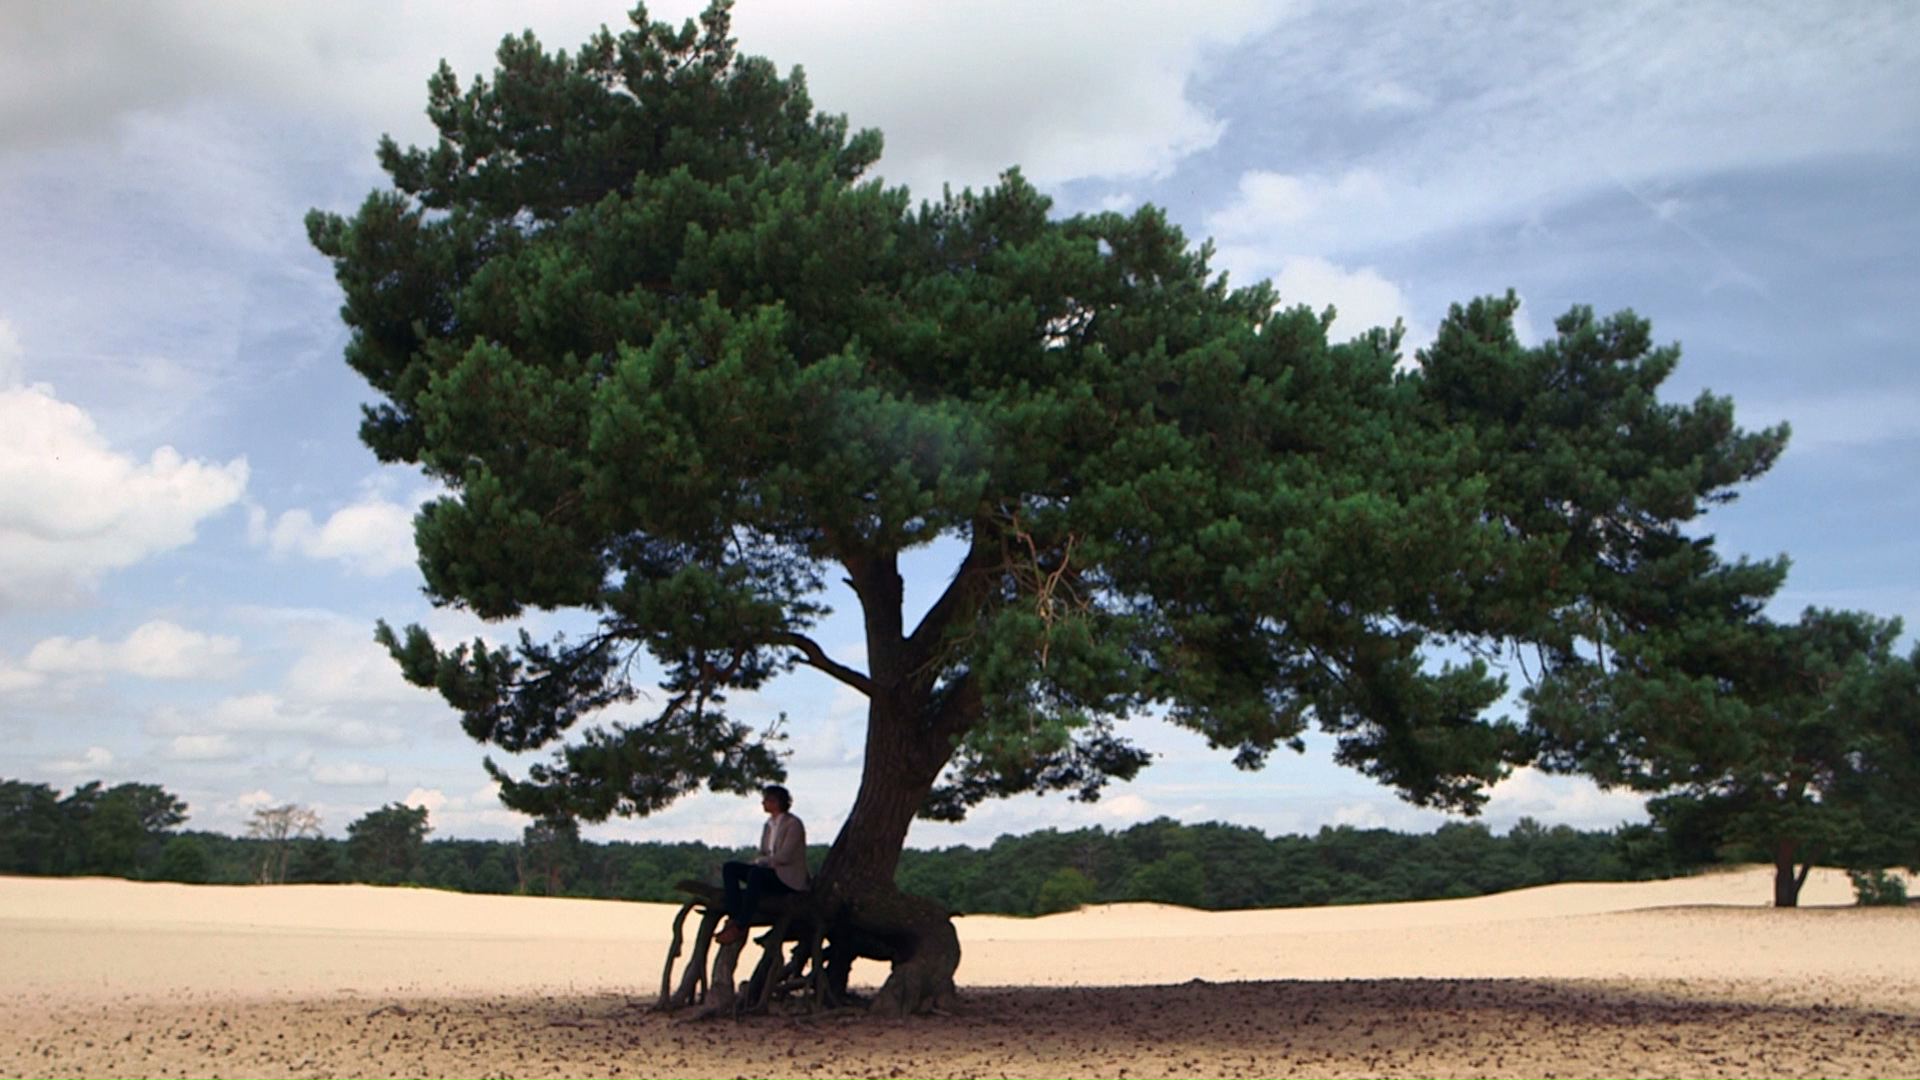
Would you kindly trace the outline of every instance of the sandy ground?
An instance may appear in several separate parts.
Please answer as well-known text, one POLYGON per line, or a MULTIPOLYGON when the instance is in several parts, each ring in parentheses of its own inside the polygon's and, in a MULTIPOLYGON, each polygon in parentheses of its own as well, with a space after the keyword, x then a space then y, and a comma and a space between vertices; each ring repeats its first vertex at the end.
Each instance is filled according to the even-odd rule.
MULTIPOLYGON (((1844 875, 1821 871, 1807 885, 1801 910, 1771 910, 1769 870, 1758 869, 1659 883, 1560 885, 1462 901, 1224 913, 1144 905, 1112 905, 1044 919, 961 918, 963 1002, 954 1015, 905 1020, 766 1018, 698 1023, 653 1012, 674 907, 348 886, 202 887, 100 880, 0 878, 0 1076, 1279 1076, 1920 1076, 1920 910, 1854 909, 1844 875)), ((855 981, 874 986, 886 973, 877 964, 857 971, 855 981)))

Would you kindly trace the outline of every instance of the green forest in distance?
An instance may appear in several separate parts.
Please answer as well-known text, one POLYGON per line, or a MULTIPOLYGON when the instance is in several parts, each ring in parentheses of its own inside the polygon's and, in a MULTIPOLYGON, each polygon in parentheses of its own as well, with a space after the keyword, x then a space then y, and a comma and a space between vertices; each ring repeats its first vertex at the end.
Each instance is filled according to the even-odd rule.
MULTIPOLYGON (((1477 822, 1449 823, 1428 834, 1374 828, 1324 827, 1313 835, 1269 836, 1254 828, 1217 823, 1185 824, 1164 818, 1123 829, 1046 830, 999 838, 989 846, 904 851, 896 879, 902 889, 937 899, 956 913, 1045 914, 1091 903, 1150 901, 1217 910, 1457 898, 1567 881, 1646 880, 1682 874, 1722 860, 1744 861, 1758 854, 1731 849, 1693 850, 1651 825, 1585 831, 1522 819, 1502 835, 1477 822)), ((433 838, 425 810, 393 804, 370 811, 348 826, 346 838, 320 837, 298 807, 263 808, 249 837, 183 829, 187 807, 157 785, 84 783, 65 795, 46 785, 0 779, 0 874, 89 875, 200 883, 361 883, 416 886, 474 893, 548 895, 640 901, 684 901, 674 885, 685 878, 717 883, 720 863, 752 855, 751 847, 727 848, 695 842, 602 842, 581 838, 572 822, 531 824, 517 841, 433 838)), ((818 867, 827 849, 812 847, 809 862, 818 867)))

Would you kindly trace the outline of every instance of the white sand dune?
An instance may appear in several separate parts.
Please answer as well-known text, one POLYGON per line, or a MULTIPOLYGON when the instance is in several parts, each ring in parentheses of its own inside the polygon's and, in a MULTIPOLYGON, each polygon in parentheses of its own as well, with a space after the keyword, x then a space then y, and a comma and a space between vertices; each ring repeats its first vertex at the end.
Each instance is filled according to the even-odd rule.
MULTIPOLYGON (((1558 885, 1452 901, 1212 913, 1152 904, 1105 905, 1045 918, 960 917, 962 986, 973 1016, 871 1035, 835 1052, 782 1028, 786 1057, 748 1057, 723 1033, 692 1037, 638 1011, 658 990, 674 905, 490 896, 359 886, 220 887, 82 879, 0 879, 0 1075, 311 1074, 885 1074, 912 1060, 909 1072, 963 1075, 1380 1073, 1538 1075, 1561 1070, 1626 1074, 1910 1075, 1920 1071, 1920 909, 1856 909, 1844 874, 1817 870, 1794 911, 1771 909, 1771 870, 1757 867, 1661 882, 1558 885), (433 1015, 434 1045, 408 1025, 433 1015)), ((855 980, 872 986, 885 970, 865 964, 855 980)))
MULTIPOLYGON (((1863 976, 1895 976, 1920 958, 1920 937, 1905 955, 1879 947, 1883 927, 1859 919, 1821 922, 1818 907, 1851 904, 1851 886, 1839 871, 1819 870, 1807 881, 1794 933, 1758 949, 1742 945, 1756 924, 1734 916, 1769 911, 1771 871, 1758 867, 1657 882, 1561 884, 1469 899, 1213 913, 1157 904, 1104 905, 1037 919, 966 915, 957 921, 965 955, 960 977, 968 985, 1115 986, 1202 980, 1463 977, 1667 977, 1712 973, 1741 977, 1847 972, 1863 976)), ((100 879, 0 878, 0 987, 17 991, 171 993, 184 989, 263 994, 404 991, 465 994, 544 989, 639 992, 657 986, 676 906, 609 901, 468 895, 422 889, 357 886, 199 886, 100 879)), ((866 982, 885 977, 875 965, 861 972, 866 982)))

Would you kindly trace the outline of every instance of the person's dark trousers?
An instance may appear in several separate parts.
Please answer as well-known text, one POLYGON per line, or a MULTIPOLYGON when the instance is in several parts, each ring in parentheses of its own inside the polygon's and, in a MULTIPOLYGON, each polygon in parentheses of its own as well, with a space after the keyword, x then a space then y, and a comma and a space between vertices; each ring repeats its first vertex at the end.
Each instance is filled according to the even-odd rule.
POLYGON ((772 867, 733 861, 723 864, 723 880, 725 892, 725 907, 729 916, 743 927, 749 924, 761 897, 786 894, 794 891, 780 880, 772 867))

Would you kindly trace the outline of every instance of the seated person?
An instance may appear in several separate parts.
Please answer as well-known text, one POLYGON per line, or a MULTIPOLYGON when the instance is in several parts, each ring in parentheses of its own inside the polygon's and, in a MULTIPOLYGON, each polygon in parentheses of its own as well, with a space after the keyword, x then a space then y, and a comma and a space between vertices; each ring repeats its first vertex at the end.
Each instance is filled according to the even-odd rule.
POLYGON ((722 868, 728 921, 714 938, 722 945, 731 945, 743 940, 761 897, 807 891, 809 883, 804 825, 800 819, 790 813, 792 798, 787 789, 777 784, 764 787, 762 805, 769 818, 763 829, 756 859, 751 863, 728 861, 722 868))

